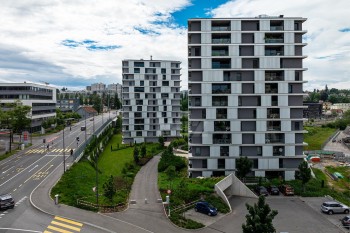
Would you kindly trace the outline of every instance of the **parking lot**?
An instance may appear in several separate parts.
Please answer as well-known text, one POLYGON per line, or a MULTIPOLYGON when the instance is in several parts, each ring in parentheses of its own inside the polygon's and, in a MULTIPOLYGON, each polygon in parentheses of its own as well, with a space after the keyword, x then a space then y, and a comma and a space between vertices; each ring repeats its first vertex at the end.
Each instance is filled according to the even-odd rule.
MULTIPOLYGON (((328 218, 329 216, 321 213, 320 210, 320 206, 324 199, 322 198, 308 198, 304 199, 297 197, 288 197, 282 195, 278 196, 269 196, 266 200, 271 209, 278 210, 278 214, 272 222, 278 233, 282 232, 295 233, 340 233, 347 232, 345 228, 335 226, 334 224, 336 219, 338 220, 338 225, 340 224, 339 220, 344 214, 331 216, 329 221, 328 218)), ((213 230, 220 232, 241 233, 242 231, 241 225, 246 221, 245 215, 248 213, 246 208, 245 203, 252 205, 257 202, 258 199, 233 196, 229 198, 233 212, 228 215, 223 217, 205 229, 200 230, 200 232, 213 232, 213 230)))

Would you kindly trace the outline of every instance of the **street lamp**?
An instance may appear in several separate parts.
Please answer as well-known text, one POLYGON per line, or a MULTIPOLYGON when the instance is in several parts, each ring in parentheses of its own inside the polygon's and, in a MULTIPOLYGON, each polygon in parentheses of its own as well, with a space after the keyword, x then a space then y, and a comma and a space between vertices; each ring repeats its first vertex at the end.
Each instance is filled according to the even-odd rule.
POLYGON ((66 168, 65 163, 65 148, 64 133, 65 126, 64 124, 63 133, 63 170, 65 174, 65 166, 66 168))
POLYGON ((85 143, 87 139, 87 133, 86 120, 86 110, 84 116, 85 114, 85 143))

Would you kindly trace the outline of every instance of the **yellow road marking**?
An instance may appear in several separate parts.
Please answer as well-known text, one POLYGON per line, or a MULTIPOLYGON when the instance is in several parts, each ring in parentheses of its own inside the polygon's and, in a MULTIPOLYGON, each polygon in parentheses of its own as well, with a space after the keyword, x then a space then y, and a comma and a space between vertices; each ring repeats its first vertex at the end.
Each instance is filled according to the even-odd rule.
POLYGON ((73 232, 65 230, 52 226, 49 225, 47 228, 58 232, 65 233, 73 233, 73 232))
POLYGON ((51 233, 53 232, 47 231, 46 230, 42 233, 51 233))
MULTIPOLYGON (((25 181, 23 182, 25 183, 33 177, 37 176, 38 173, 39 175, 40 170, 42 170, 46 165, 43 166, 43 167, 36 172, 25 181)), ((54 158, 47 163, 53 162, 51 161, 53 160, 57 157, 54 157, 54 158)))
POLYGON ((52 224, 63 227, 68 228, 68 229, 80 232, 81 229, 76 227, 71 226, 66 224, 54 221, 52 221, 51 224, 52 224))
POLYGON ((58 220, 69 223, 75 225, 80 226, 80 227, 84 225, 81 223, 70 220, 56 216, 55 219, 58 220))

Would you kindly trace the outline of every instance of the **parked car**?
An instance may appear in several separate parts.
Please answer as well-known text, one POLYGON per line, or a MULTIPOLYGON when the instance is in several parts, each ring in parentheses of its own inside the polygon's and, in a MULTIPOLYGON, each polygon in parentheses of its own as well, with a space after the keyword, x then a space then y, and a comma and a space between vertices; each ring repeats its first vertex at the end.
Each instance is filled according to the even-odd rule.
POLYGON ((268 192, 266 188, 263 186, 258 186, 255 188, 255 192, 260 196, 261 195, 268 196, 268 192))
POLYGON ((288 195, 293 196, 294 194, 294 189, 289 185, 283 184, 285 185, 280 185, 279 187, 279 191, 285 195, 288 196, 288 195))
POLYGON ((273 185, 270 185, 267 189, 271 196, 272 195, 279 195, 280 192, 277 186, 273 185))
POLYGON ((341 218, 341 222, 344 227, 350 229, 350 216, 345 216, 342 220, 341 218))
POLYGON ((330 215, 332 215, 334 213, 343 213, 348 214, 350 210, 349 207, 343 204, 333 201, 330 201, 322 203, 321 207, 321 211, 330 215))
POLYGON ((12 208, 10 209, 14 208, 15 204, 15 202, 11 195, 9 194, 2 194, 4 195, 0 195, 0 209, 5 209, 12 208))
POLYGON ((194 209, 197 213, 198 212, 209 215, 209 216, 213 216, 217 215, 217 209, 213 206, 207 202, 197 202, 195 205, 194 209))

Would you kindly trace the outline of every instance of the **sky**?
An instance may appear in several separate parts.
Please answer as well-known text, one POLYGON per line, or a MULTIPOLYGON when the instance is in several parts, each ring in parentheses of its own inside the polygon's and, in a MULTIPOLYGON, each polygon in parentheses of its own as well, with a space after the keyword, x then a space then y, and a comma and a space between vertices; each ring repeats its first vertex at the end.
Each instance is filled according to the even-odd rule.
POLYGON ((201 17, 255 17, 262 14, 274 16, 281 15, 288 17, 303 17, 309 19, 302 25, 308 32, 303 39, 308 44, 303 51, 308 57, 304 60, 304 67, 308 68, 303 77, 307 82, 304 86, 304 90, 323 89, 327 84, 329 88, 350 89, 350 0, 278 0, 178 0, 174 1, 162 0, 100 0, 1 0, 0 11, 0 82, 20 82, 27 81, 39 83, 47 82, 59 88, 64 87, 73 90, 83 89, 89 84, 99 82, 108 83, 121 83, 122 59, 152 59, 177 60, 182 62, 182 89, 187 89, 187 19, 201 17))

